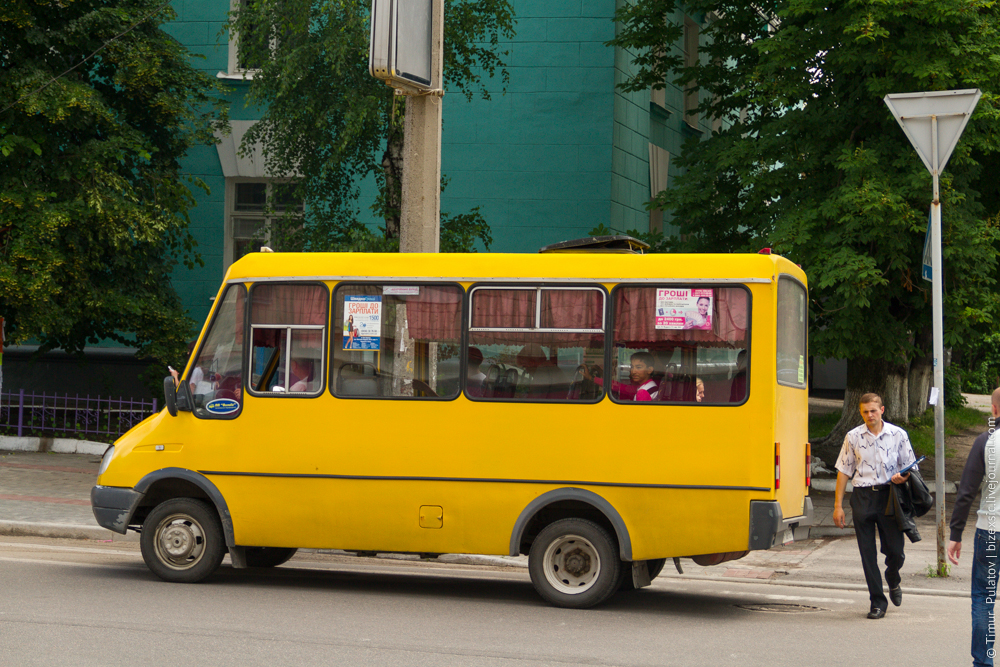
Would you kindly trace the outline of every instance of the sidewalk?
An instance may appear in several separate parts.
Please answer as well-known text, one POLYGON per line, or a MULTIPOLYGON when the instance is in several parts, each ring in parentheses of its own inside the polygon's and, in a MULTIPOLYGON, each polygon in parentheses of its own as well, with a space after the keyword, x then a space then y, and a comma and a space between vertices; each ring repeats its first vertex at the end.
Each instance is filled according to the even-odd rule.
MULTIPOLYGON (((138 537, 133 531, 124 536, 99 527, 94 520, 89 500, 100 463, 100 455, 21 451, 0 451, 0 535, 57 537, 106 541, 137 541, 138 537)), ((852 528, 838 529, 832 523, 833 493, 814 489, 810 492, 818 524, 812 529, 810 539, 765 551, 754 551, 744 558, 712 567, 700 567, 687 558, 680 561, 685 573, 678 576, 671 562, 667 564, 661 577, 702 578, 721 581, 752 581, 838 589, 866 590, 852 528)), ((968 597, 970 585, 972 528, 968 527, 965 535, 970 547, 948 578, 929 577, 926 573, 936 565, 936 528, 933 511, 917 521, 923 541, 906 545, 906 563, 903 569, 903 587, 905 592, 968 597)), ((525 567, 527 559, 489 556, 445 555, 438 558, 442 562, 525 567)), ((948 519, 954 498, 950 495, 947 499, 948 519)), ((850 521, 850 503, 845 501, 845 510, 850 521)))

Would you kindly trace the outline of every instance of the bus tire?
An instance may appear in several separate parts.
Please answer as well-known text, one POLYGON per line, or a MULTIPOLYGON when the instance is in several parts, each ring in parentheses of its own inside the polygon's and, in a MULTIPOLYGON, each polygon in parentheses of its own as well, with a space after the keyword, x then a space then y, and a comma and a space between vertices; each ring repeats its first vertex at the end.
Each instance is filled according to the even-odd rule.
MULTIPOLYGON (((632 563, 623 561, 622 566, 621 582, 619 590, 625 592, 636 590, 632 577, 632 563)), ((647 561, 647 565, 650 581, 653 581, 661 573, 666 561, 665 557, 660 559, 651 559, 647 561)))
POLYGON ((226 550, 220 521, 214 508, 204 501, 190 498, 175 498, 163 502, 154 508, 144 522, 140 540, 141 553, 146 564, 152 572, 165 581, 176 583, 196 583, 210 576, 219 567, 226 550))
POLYGON ((605 529, 592 521, 576 518, 557 520, 541 531, 532 543, 529 554, 529 574, 534 587, 541 597, 554 606, 579 609, 592 607, 603 602, 617 590, 620 579, 621 565, 616 542, 605 529))
POLYGON ((297 550, 296 548, 260 547, 247 547, 245 551, 246 563, 247 567, 258 568, 268 568, 278 566, 286 562, 293 557, 297 550))

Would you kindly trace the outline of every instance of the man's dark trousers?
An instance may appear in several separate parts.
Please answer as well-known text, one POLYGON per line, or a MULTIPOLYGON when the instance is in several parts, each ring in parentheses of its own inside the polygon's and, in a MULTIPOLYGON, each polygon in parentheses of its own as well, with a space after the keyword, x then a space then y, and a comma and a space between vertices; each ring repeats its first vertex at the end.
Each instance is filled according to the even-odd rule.
POLYGON ((889 486, 887 484, 874 487, 855 487, 850 500, 855 531, 872 607, 887 609, 888 602, 883 590, 881 573, 879 569, 875 541, 876 530, 878 534, 882 552, 885 556, 886 573, 885 578, 890 590, 900 586, 901 578, 899 573, 904 561, 904 535, 899 529, 894 516, 886 516, 885 512, 890 496, 889 486))

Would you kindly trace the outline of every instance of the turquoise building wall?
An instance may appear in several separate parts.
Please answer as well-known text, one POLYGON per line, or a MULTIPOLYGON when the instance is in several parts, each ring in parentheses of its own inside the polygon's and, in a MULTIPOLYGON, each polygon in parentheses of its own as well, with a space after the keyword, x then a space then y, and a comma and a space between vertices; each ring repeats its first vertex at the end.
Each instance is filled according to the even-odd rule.
MULTIPOLYGON (((199 327, 205 320, 220 286, 223 275, 223 255, 225 235, 225 180, 217 149, 212 146, 199 146, 192 149, 182 164, 187 174, 202 180, 210 188, 208 193, 198 189, 193 190, 198 204, 190 213, 190 231, 198 244, 197 249, 205 266, 188 269, 181 264, 173 271, 172 282, 188 311, 199 327)), ((201 57, 193 59, 192 64, 212 77, 228 70, 229 48, 227 36, 223 31, 230 8, 230 0, 174 0, 172 5, 177 14, 176 20, 163 26, 164 30, 201 57)), ((230 90, 227 96, 231 102, 229 110, 231 120, 257 120, 260 116, 258 111, 245 105, 243 97, 251 82, 233 79, 224 81, 230 90)))
POLYGON ((442 148, 442 172, 452 179, 440 203, 443 211, 460 214, 478 205, 493 231, 495 252, 536 252, 541 246, 586 235, 590 229, 609 220, 612 179, 614 51, 603 44, 614 37, 613 0, 516 0, 517 34, 507 45, 510 82, 504 95, 497 80, 490 82, 492 100, 467 100, 455 94, 445 96, 442 148))
MULTIPOLYGON (((444 97, 442 144, 442 172, 450 181, 441 203, 442 211, 458 215, 478 206, 493 231, 493 252, 535 252, 542 246, 585 235, 600 223, 618 230, 649 230, 651 216, 644 206, 650 198, 649 146, 650 142, 676 156, 685 137, 698 134, 683 122, 683 90, 668 85, 662 106, 651 104, 649 91, 625 94, 616 89, 633 67, 630 53, 604 45, 616 34, 613 18, 617 0, 515 0, 516 37, 502 45, 510 51, 506 59, 510 78, 504 94, 499 77, 486 81, 493 99, 469 101, 453 91, 444 97)), ((188 172, 204 180, 211 193, 196 192, 198 206, 191 211, 191 230, 206 266, 190 270, 178 266, 172 280, 192 318, 203 322, 222 279, 225 226, 225 180, 217 151, 212 147, 199 147, 183 163, 188 172)), ((174 0, 177 19, 165 28, 195 53, 205 56, 194 64, 212 76, 228 70, 228 41, 223 29, 230 0, 174 0)), ((260 114, 243 106, 247 82, 229 79, 232 120, 255 120, 260 114)), ((374 195, 372 182, 365 183, 359 209, 371 225, 381 225, 368 208, 374 195)))

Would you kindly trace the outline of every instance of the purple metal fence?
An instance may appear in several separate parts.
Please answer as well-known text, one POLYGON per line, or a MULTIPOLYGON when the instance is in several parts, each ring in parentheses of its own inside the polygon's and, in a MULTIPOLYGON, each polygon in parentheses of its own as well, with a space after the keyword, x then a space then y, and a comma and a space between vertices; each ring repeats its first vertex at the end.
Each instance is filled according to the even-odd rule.
POLYGON ((58 432, 68 434, 83 434, 116 437, 124 433, 147 417, 157 412, 157 400, 146 401, 122 398, 77 396, 27 392, 22 388, 19 392, 0 392, 0 428, 16 429, 17 435, 22 436, 28 432, 58 432))

